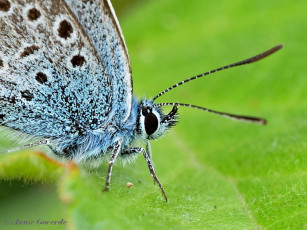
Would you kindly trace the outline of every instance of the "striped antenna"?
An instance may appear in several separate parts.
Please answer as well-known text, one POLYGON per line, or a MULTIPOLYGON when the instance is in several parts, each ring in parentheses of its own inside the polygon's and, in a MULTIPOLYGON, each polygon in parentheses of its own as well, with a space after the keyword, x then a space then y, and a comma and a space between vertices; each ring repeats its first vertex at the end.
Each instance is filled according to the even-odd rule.
POLYGON ((153 98, 153 101, 157 99, 159 97, 171 90, 183 84, 188 82, 202 77, 216 72, 234 67, 247 64, 253 63, 265 58, 266 57, 274 53, 282 48, 284 46, 281 44, 278 45, 262 53, 247 59, 222 67, 203 73, 193 77, 189 78, 178 83, 166 89, 157 95, 153 98))
POLYGON ((265 119, 251 116, 238 115, 222 112, 217 111, 202 107, 189 104, 179 103, 158 103, 154 105, 154 107, 169 106, 180 106, 193 108, 216 114, 219 115, 232 119, 246 122, 259 123, 257 124, 266 125, 267 123, 267 121, 265 119))

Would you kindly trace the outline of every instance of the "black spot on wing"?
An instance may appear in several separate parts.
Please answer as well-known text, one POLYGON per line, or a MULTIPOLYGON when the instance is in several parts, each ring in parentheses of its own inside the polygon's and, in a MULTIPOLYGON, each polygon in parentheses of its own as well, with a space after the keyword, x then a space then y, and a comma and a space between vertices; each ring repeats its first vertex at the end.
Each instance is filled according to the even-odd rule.
POLYGON ((10 2, 7 0, 0 0, 0 11, 4 12, 8 12, 11 6, 10 2))
POLYGON ((36 81, 37 81, 42 84, 45 84, 43 83, 47 82, 48 78, 47 80, 47 75, 41 72, 38 72, 35 77, 36 81))
POLYGON ((71 24, 71 23, 66 20, 64 20, 60 22, 58 30, 58 34, 61 38, 68 39, 68 38, 72 36, 71 35, 73 32, 73 28, 71 24))
POLYGON ((82 66, 84 64, 85 60, 86 59, 82 56, 80 55, 76 55, 72 57, 71 62, 73 66, 74 67, 78 66, 82 66))
POLYGON ((4 66, 3 64, 3 60, 1 58, 0 60, 0 68, 4 66))
POLYGON ((32 45, 32 46, 25 47, 24 50, 20 55, 21 58, 28 56, 32 54, 40 48, 36 45, 32 45))
POLYGON ((32 8, 28 11, 27 16, 30 21, 34 21, 38 19, 41 15, 40 11, 35 8, 32 8))

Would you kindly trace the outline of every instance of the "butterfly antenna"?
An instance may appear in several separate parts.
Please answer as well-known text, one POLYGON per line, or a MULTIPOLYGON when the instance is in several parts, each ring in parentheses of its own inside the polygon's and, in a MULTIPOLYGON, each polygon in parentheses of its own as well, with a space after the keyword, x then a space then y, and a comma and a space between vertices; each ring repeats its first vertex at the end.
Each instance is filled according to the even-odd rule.
POLYGON ((222 116, 232 119, 246 122, 257 123, 262 125, 266 125, 267 123, 267 121, 265 119, 251 116, 239 115, 217 111, 202 107, 194 105, 181 103, 158 103, 154 105, 155 107, 168 106, 177 106, 188 107, 197 109, 208 112, 216 114, 222 116))
POLYGON ((216 72, 234 67, 247 64, 253 63, 265 58, 266 57, 276 52, 282 48, 284 46, 281 44, 278 45, 262 53, 247 59, 228 65, 209 71, 198 75, 187 79, 180 82, 166 89, 157 95, 153 98, 153 101, 157 99, 159 97, 171 90, 183 84, 188 82, 202 77, 216 72))

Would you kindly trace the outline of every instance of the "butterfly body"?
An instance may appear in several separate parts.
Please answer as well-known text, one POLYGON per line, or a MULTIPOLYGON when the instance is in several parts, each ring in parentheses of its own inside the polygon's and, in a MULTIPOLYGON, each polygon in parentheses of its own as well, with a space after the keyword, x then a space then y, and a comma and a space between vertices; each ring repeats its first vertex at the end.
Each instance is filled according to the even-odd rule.
POLYGON ((49 144, 56 154, 63 157, 74 160, 78 162, 84 160, 102 157, 106 154, 111 152, 116 140, 121 140, 121 147, 123 150, 128 148, 132 142, 139 138, 136 129, 136 124, 138 108, 137 106, 138 104, 136 99, 133 100, 132 109, 130 115, 126 121, 122 122, 118 122, 110 120, 105 126, 102 126, 97 129, 91 129, 85 130, 81 133, 77 133, 72 135, 67 135, 51 140, 49 140, 49 144))

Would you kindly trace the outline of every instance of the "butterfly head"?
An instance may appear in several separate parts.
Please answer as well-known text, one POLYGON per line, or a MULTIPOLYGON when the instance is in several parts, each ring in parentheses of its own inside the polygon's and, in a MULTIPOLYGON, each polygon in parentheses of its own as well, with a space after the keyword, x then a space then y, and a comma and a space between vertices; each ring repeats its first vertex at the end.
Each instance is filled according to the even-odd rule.
POLYGON ((137 127, 138 133, 143 139, 151 140, 156 139, 160 137, 165 133, 173 126, 175 125, 178 120, 178 108, 175 104, 171 111, 166 115, 162 112, 161 107, 157 106, 151 101, 146 100, 142 100, 139 105, 138 116, 138 123, 137 127))
POLYGON ((175 88, 193 80, 200 78, 219 71, 234 67, 259 61, 281 49, 284 45, 280 44, 264 52, 250 58, 228 65, 209 71, 182 81, 166 89, 155 96, 152 100, 148 100, 144 99, 140 102, 138 106, 138 110, 137 131, 141 138, 149 140, 158 138, 168 131, 171 127, 175 125, 178 119, 178 106, 194 108, 236 120, 256 123, 264 125, 267 123, 265 119, 252 116, 237 115, 230 113, 221 112, 206 108, 190 104, 178 103, 171 102, 157 103, 154 102, 156 99, 175 88), (173 106, 172 110, 166 115, 162 112, 161 106, 173 106))

